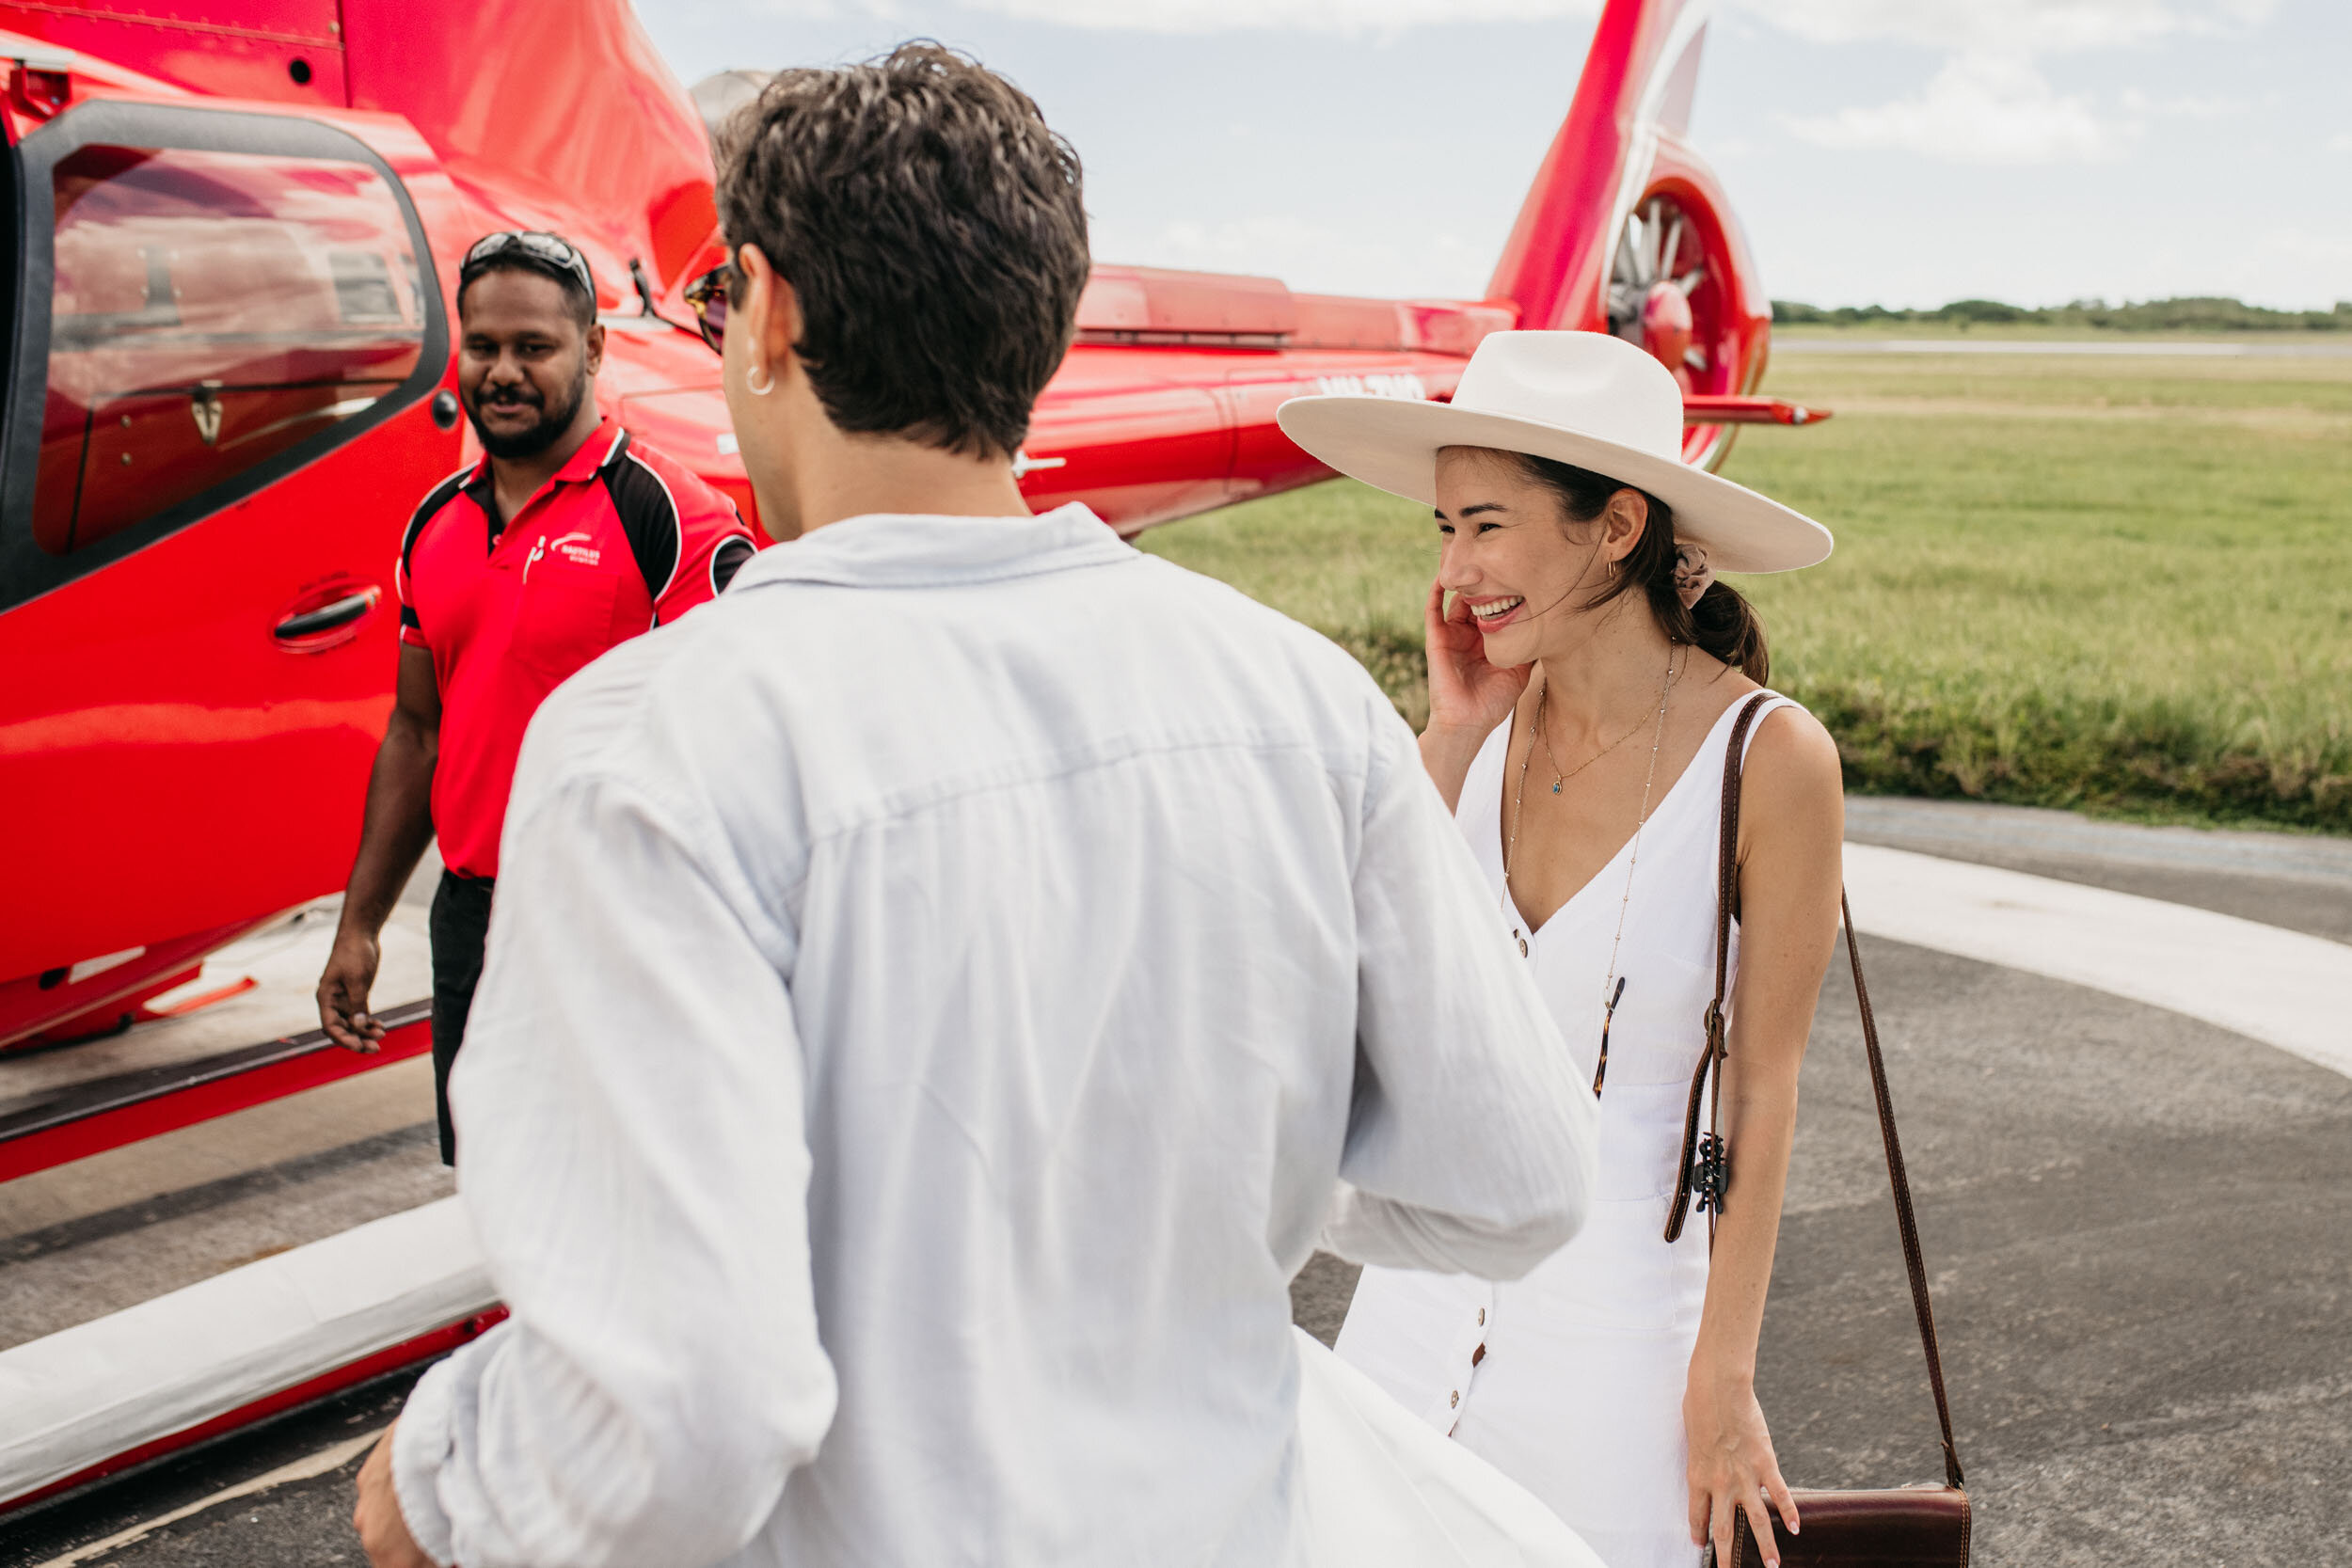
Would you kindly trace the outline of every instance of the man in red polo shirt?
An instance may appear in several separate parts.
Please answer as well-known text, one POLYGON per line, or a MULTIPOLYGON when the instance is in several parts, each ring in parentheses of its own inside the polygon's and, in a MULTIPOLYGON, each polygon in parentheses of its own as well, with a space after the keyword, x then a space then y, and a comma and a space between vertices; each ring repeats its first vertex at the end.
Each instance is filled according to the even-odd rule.
POLYGON ((607 648, 674 619, 720 592, 754 548, 749 531, 729 499, 600 414, 593 390, 604 346, 590 270, 577 248, 554 234, 501 231, 476 243, 461 266, 459 395, 486 457, 435 486, 412 515, 396 569, 402 643, 395 706, 370 779, 361 836, 333 950, 317 990, 322 1027, 340 1046, 372 1051, 385 1031, 367 1010, 382 925, 437 829, 446 870, 432 906, 433 1050, 443 1161, 453 1164, 455 1144, 445 1089, 480 975, 506 800, 524 729, 544 697, 607 648))

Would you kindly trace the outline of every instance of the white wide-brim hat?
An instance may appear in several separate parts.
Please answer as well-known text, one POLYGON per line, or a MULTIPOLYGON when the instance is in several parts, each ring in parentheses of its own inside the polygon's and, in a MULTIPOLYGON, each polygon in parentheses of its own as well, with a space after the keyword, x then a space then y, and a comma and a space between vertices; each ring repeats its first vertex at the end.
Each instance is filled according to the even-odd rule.
POLYGON ((1391 492, 1434 507, 1437 455, 1441 447, 1463 446, 1531 454, 1573 465, 1646 492, 1671 506, 1677 540, 1704 546, 1712 568, 1734 573, 1773 573, 1812 565, 1829 557, 1835 541, 1824 526, 1757 493, 1682 462, 1683 405, 1679 384, 1662 364, 1640 347, 1612 336, 1585 331, 1505 331, 1484 338, 1464 370, 1451 404, 1415 402, 1371 395, 1324 395, 1290 399, 1277 412, 1280 427, 1300 448, 1333 469, 1391 492))

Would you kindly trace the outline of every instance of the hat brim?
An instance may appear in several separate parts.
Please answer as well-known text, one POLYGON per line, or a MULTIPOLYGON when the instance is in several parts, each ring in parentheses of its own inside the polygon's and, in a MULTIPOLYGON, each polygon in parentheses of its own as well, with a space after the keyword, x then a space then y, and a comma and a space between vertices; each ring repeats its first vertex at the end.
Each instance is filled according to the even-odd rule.
POLYGON ((1678 461, 1534 420, 1460 408, 1450 404, 1350 394, 1300 397, 1285 402, 1277 412, 1281 430, 1308 453, 1339 472, 1395 494, 1434 507, 1437 453, 1446 446, 1478 447, 1532 454, 1586 468, 1648 493, 1672 507, 1677 539, 1705 545, 1712 566, 1719 571, 1752 574, 1792 570, 1818 563, 1831 554, 1835 540, 1826 527, 1750 489, 1678 461))

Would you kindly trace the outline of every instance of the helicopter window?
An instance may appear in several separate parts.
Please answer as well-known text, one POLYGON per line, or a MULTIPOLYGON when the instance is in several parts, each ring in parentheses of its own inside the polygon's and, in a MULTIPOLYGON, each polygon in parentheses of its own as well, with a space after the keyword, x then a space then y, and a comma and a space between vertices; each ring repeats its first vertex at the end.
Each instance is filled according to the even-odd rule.
POLYGON ((72 554, 188 500, 374 404, 417 372, 427 330, 405 213, 386 180, 369 165, 326 158, 87 144, 64 156, 55 167, 55 286, 31 532, 49 555, 72 554))
POLYGON ((335 250, 327 254, 341 320, 346 324, 400 324, 404 318, 384 255, 373 251, 335 250))

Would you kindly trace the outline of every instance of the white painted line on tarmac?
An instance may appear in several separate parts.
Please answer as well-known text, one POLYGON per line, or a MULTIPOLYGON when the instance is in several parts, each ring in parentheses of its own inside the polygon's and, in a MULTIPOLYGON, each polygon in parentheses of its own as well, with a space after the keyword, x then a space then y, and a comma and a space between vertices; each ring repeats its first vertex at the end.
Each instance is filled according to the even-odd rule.
POLYGON ((223 1504, 291 1482, 330 1473, 373 1446, 389 1427, 379 1427, 259 1476, 40 1563, 35 1568, 72 1568, 136 1543, 153 1531, 223 1504))
POLYGON ((1844 866, 1856 925, 1863 932, 2090 988, 2195 1018, 2280 1049, 2349 1077, 2352 1070, 2352 945, 2202 910, 2114 891, 1886 847, 1847 843, 1844 866))

